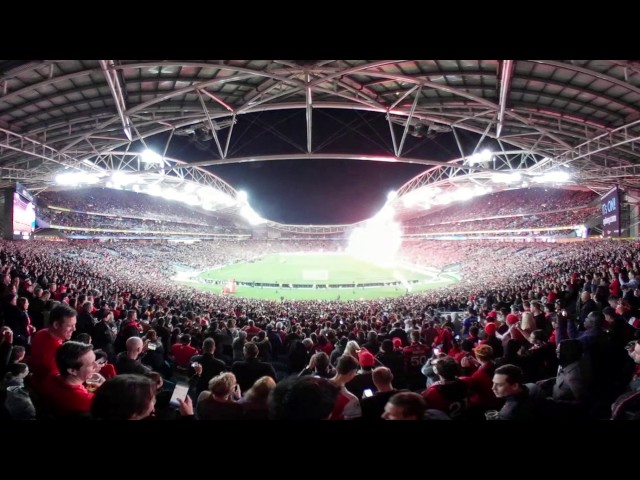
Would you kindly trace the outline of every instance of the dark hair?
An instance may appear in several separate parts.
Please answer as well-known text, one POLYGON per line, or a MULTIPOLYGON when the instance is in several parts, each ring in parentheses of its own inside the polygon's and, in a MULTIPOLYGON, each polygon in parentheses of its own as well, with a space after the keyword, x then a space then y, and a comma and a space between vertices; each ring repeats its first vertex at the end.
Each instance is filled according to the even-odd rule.
POLYGON ((56 352, 56 365, 62 377, 67 377, 69 374, 68 369, 78 369, 83 365, 79 358, 94 349, 92 345, 74 341, 67 341, 60 346, 56 352))
POLYGON ((337 373, 344 375, 356 370, 359 368, 358 362, 355 358, 350 355, 342 355, 338 360, 336 367, 337 373))
POLYGON ((335 406, 339 394, 340 388, 328 380, 323 378, 312 376, 305 376, 301 377, 290 377, 280 381, 268 396, 269 418, 273 420, 324 420, 330 416, 335 406))
POLYGON ((251 341, 245 343, 243 348, 243 352, 246 359, 251 359, 256 358, 259 352, 258 346, 253 342, 251 341))
POLYGON ((202 345, 203 353, 210 353, 214 352, 216 344, 214 339, 210 337, 207 337, 203 342, 203 347, 202 345))
POLYGON ((558 359, 561 366, 564 367, 578 360, 582 357, 584 349, 581 341, 577 339, 566 339, 558 343, 558 359))
POLYGON ((96 361, 103 359, 106 359, 108 362, 108 355, 104 350, 100 349, 95 349, 94 352, 96 356, 96 361))
POLYGON ((413 392, 401 392, 392 396, 387 402, 397 407, 403 409, 403 417, 415 417, 419 420, 423 419, 425 413, 427 408, 427 404, 424 398, 420 394, 413 392))
POLYGON ((496 375, 500 374, 506 376, 506 382, 513 385, 514 384, 522 385, 524 380, 524 374, 521 368, 515 365, 510 364, 506 364, 496 369, 494 373, 496 375))
POLYGON ((21 355, 25 354, 26 350, 24 346, 16 345, 15 345, 11 347, 9 363, 12 364, 12 363, 16 363, 16 359, 21 355))
POLYGON ((441 376, 448 381, 454 380, 460 375, 461 371, 460 365, 451 357, 446 356, 437 360, 435 365, 437 370, 437 374, 441 376))
POLYGON ((13 363, 8 365, 7 368, 7 375, 12 375, 10 376, 16 377, 26 371, 28 366, 24 363, 18 362, 17 363, 13 363))
POLYGON ((51 310, 49 317, 49 322, 51 326, 56 322, 63 324, 65 318, 76 317, 77 313, 74 309, 63 303, 60 303, 51 310))
POLYGON ((78 342, 89 344, 91 343, 91 336, 87 333, 82 333, 78 334, 75 340, 78 342))
POLYGON ((329 368, 330 362, 329 356, 324 352, 320 351, 314 355, 315 367, 316 371, 323 373, 329 368))
POLYGON ((127 420, 136 415, 140 415, 145 412, 156 393, 156 384, 154 380, 143 375, 131 374, 120 374, 106 381, 96 392, 91 407, 91 413, 94 418, 106 420, 127 420))
POLYGON ((392 353, 394 349, 393 346, 393 341, 390 339, 384 339, 380 347, 383 352, 388 353, 392 353))

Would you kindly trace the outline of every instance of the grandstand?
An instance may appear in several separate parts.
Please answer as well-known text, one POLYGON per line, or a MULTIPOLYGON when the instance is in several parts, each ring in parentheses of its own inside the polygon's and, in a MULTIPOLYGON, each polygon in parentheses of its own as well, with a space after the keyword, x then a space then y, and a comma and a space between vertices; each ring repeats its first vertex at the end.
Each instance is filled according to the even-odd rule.
MULTIPOLYGON (((363 397, 365 387, 380 395, 391 391, 372 381, 371 366, 384 365, 394 372, 394 387, 421 392, 418 409, 436 410, 453 419, 484 419, 485 412, 497 409, 499 418, 637 418, 639 355, 640 302, 638 132, 639 76, 634 61, 184 61, 55 60, 26 62, 0 61, 4 92, 0 98, 1 282, 2 372, 10 382, 0 398, 10 401, 13 386, 31 395, 31 408, 19 410, 4 401, 2 415, 53 418, 88 415, 105 418, 96 404, 121 402, 117 382, 145 382, 121 375, 158 372, 169 390, 178 382, 191 382, 178 410, 167 403, 156 409, 156 416, 196 415, 200 419, 279 416, 256 391, 244 392, 264 375, 286 388, 283 378, 314 374, 331 379, 334 405, 322 418, 377 418, 363 397), (224 167, 338 160, 404 169, 374 207, 329 201, 333 185, 324 185, 326 209, 353 209, 355 221, 319 224, 312 217, 303 225, 264 216, 264 206, 224 167), (95 399, 114 389, 108 398, 93 403, 93 354, 66 340, 92 343, 113 367, 95 399), (78 373, 58 375, 49 350, 60 346, 84 366, 78 373), (22 347, 35 377, 23 382, 17 347, 22 347), (569 371, 578 376, 584 391, 562 386, 573 381, 569 371), (67 398, 65 386, 76 386, 81 395, 67 398), (216 340, 216 353, 209 351, 207 337, 216 340), (75 333, 66 320, 77 316, 75 333), (236 376, 216 377, 226 369, 236 376)), ((346 174, 357 199, 368 187, 355 175, 346 174)), ((125 418, 142 418, 151 412, 148 407, 125 418)))

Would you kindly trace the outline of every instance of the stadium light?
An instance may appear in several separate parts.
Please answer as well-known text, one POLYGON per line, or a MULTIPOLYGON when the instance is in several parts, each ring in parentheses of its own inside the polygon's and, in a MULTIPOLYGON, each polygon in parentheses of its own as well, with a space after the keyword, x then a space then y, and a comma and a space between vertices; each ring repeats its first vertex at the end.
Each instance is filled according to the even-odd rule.
POLYGON ((241 203, 247 203, 248 201, 248 195, 246 191, 242 190, 241 190, 237 192, 237 198, 240 204, 241 203))
POLYGON ((97 184, 100 180, 97 175, 84 172, 68 172, 66 173, 58 174, 55 179, 55 180, 58 185, 71 186, 77 186, 83 184, 97 184))
POLYGON ((390 201, 394 200, 397 196, 397 192, 393 190, 391 191, 389 191, 387 195, 387 200, 390 201))
POLYGON ((268 222, 262 218, 246 203, 240 210, 241 216, 247 220, 249 224, 253 226, 262 224, 268 222))
POLYGON ((483 150, 472 155, 467 159, 468 164, 471 166, 478 164, 485 163, 491 161, 493 154, 489 149, 483 149, 483 150))
POLYGON ((508 184, 521 182, 522 178, 521 174, 518 172, 513 172, 511 173, 494 173, 491 178, 492 182, 497 183, 503 183, 508 184))
POLYGON ((163 164, 163 160, 161 156, 157 153, 151 150, 147 149, 141 153, 140 158, 143 163, 152 164, 163 164))

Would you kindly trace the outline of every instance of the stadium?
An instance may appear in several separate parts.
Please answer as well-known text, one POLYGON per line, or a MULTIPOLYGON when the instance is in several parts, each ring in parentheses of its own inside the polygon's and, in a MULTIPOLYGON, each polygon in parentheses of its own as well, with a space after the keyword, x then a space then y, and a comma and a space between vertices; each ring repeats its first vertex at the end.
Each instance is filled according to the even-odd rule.
POLYGON ((391 418, 404 408, 404 417, 465 419, 568 418, 637 418, 639 412, 640 251, 639 246, 640 69, 635 61, 593 60, 349 60, 128 61, 122 60, 5 61, 0 61, 0 230, 2 358, 2 374, 11 386, 2 392, 3 416, 28 415, 32 418, 107 417, 123 396, 118 389, 152 389, 157 407, 134 407, 139 398, 128 399, 126 418, 194 416, 198 419, 264 418, 284 419, 296 410, 286 392, 313 378, 318 391, 304 402, 336 407, 326 411, 301 409, 298 418, 391 418), (16 388, 29 394, 28 410, 14 405, 16 388), (65 389, 73 384, 83 392, 70 399, 65 389), (580 381, 586 391, 562 387, 580 381))

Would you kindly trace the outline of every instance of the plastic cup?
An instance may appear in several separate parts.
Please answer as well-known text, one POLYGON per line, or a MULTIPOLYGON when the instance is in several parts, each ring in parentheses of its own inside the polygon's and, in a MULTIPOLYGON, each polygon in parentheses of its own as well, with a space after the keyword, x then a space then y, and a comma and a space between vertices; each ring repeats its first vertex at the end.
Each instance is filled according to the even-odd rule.
POLYGON ((92 393, 94 393, 104 381, 103 377, 100 374, 96 373, 91 373, 87 378, 85 382, 87 390, 92 393))
POLYGON ((484 413, 486 421, 487 420, 498 420, 498 416, 499 412, 496 410, 489 410, 484 413))

